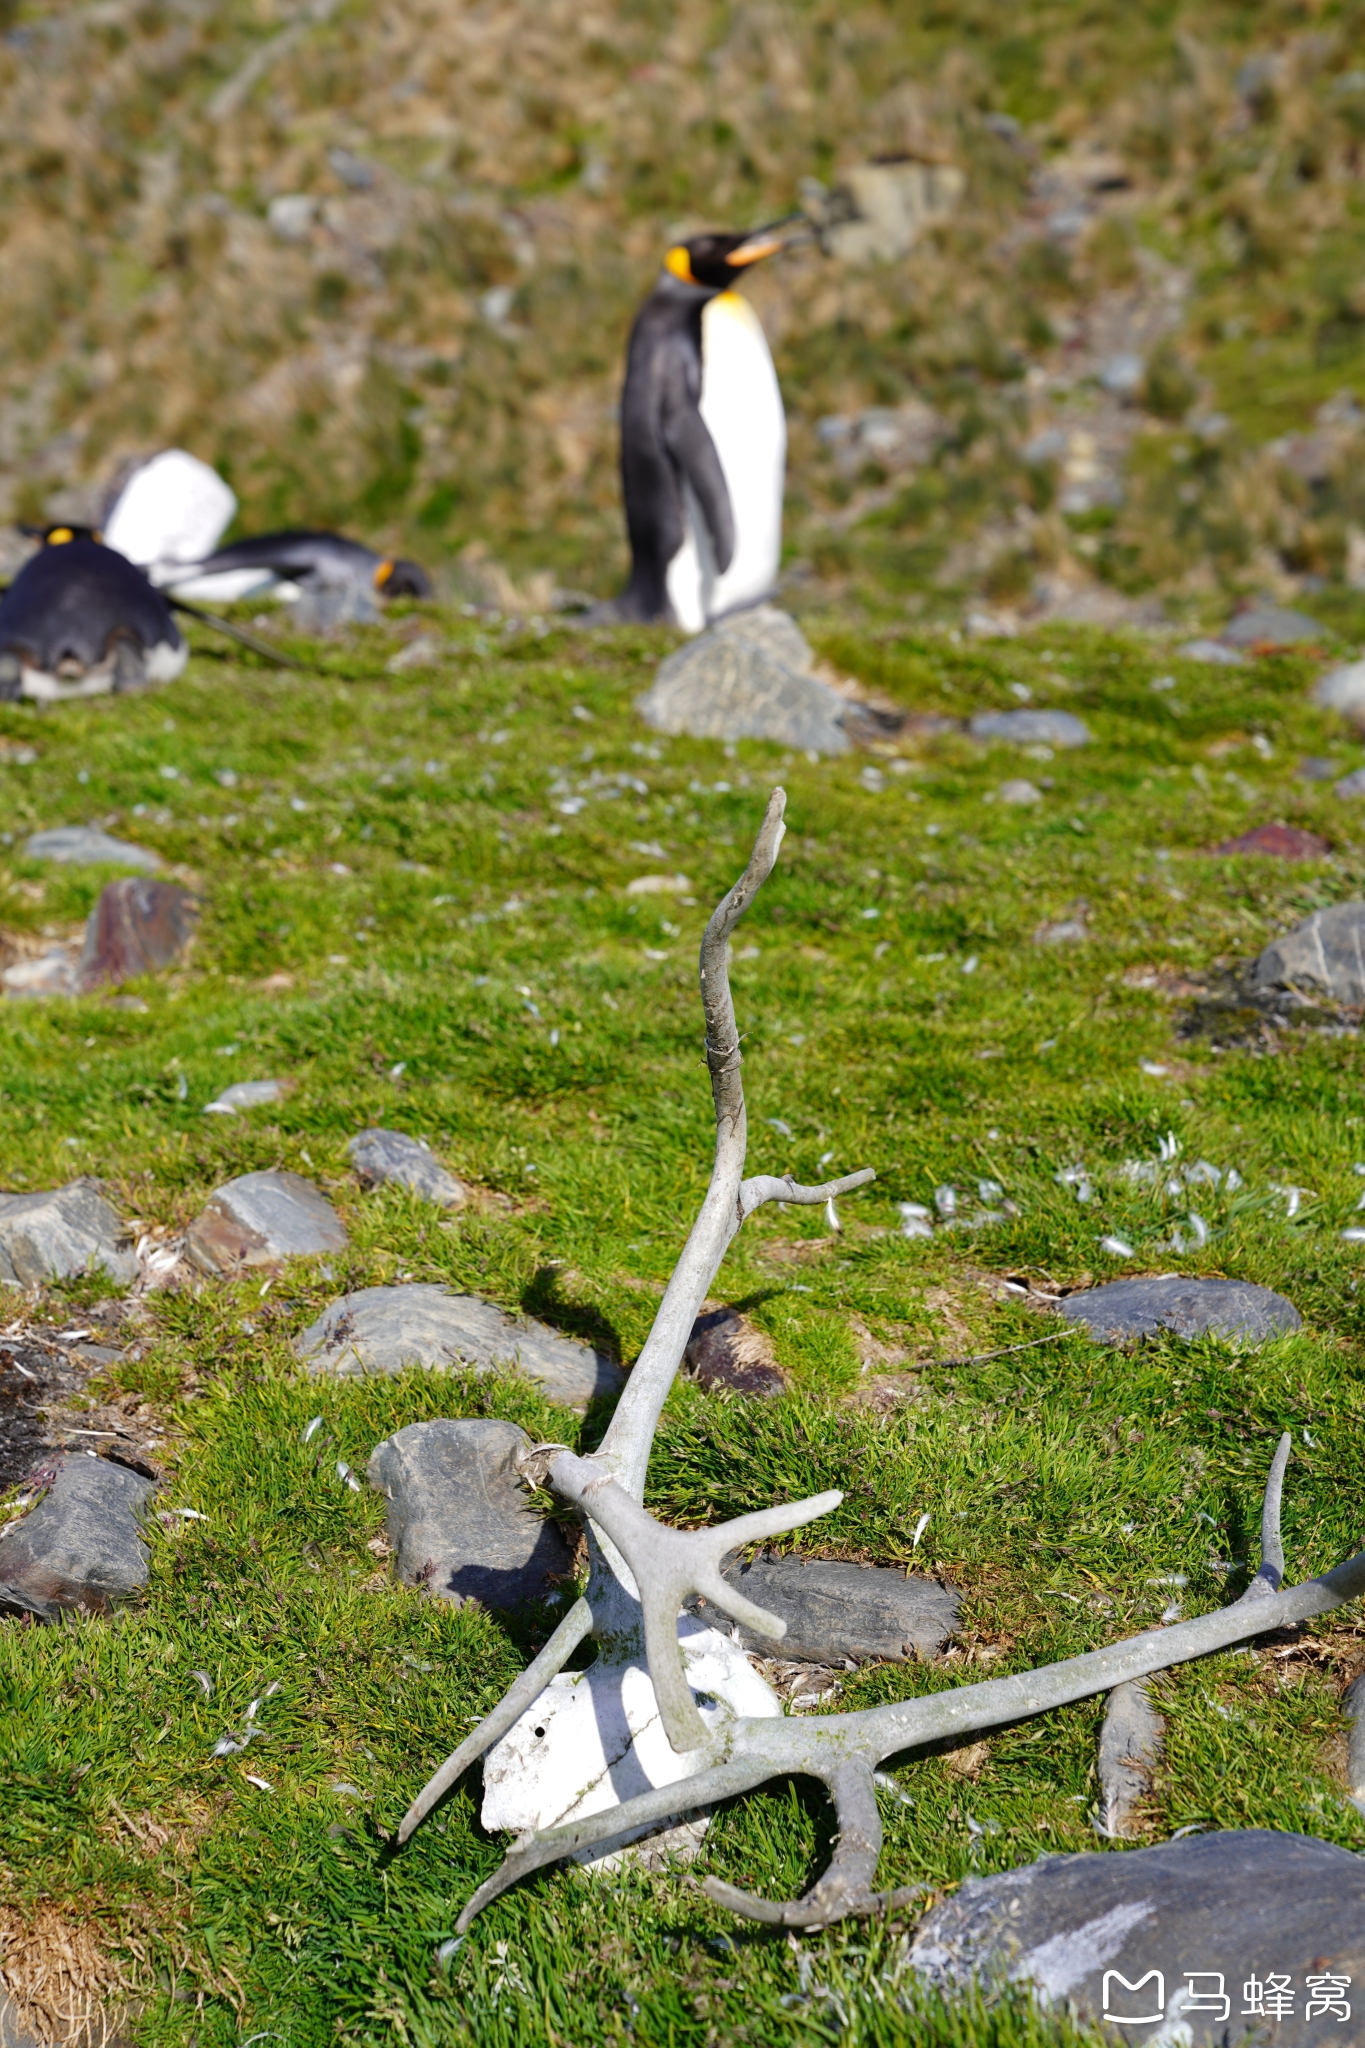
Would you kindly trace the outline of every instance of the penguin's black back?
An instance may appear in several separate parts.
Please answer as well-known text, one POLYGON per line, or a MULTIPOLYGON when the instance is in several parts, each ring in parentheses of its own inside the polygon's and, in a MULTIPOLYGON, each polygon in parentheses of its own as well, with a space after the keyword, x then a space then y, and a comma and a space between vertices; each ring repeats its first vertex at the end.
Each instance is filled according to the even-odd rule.
POLYGON ((145 651, 167 644, 177 648, 184 644, 167 603, 138 568, 120 554, 92 539, 79 538, 43 548, 23 566, 0 602, 0 650, 18 655, 35 667, 53 673, 65 659, 90 667, 103 661, 121 636, 145 651))
POLYGON ((326 530, 283 530, 254 537, 244 538, 219 549, 195 567, 198 575, 245 568, 271 569, 281 577, 300 582, 317 581, 329 583, 371 579, 382 558, 364 544, 326 530))
POLYGON ((685 477, 699 499, 721 567, 727 566, 733 549, 733 525, 728 492, 713 442, 701 417, 703 310, 716 288, 692 286, 665 271, 641 308, 630 335, 621 410, 621 474, 632 565, 631 581, 614 608, 619 617, 650 620, 668 617, 667 571, 687 532, 681 480, 685 477))

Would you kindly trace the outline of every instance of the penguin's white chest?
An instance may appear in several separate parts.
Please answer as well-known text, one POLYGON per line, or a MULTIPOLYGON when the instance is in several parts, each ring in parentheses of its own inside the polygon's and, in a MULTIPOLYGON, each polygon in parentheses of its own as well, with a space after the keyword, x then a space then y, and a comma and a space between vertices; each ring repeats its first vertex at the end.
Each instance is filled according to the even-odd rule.
POLYGON ((776 374, 762 325, 749 303, 737 293, 724 292, 707 303, 702 317, 702 384, 700 412, 715 445, 728 488, 735 531, 734 555, 726 572, 718 574, 705 524, 688 492, 688 531, 684 544, 668 570, 668 591, 677 622, 687 631, 700 632, 710 620, 764 599, 773 588, 780 562, 786 439, 785 418, 776 374))

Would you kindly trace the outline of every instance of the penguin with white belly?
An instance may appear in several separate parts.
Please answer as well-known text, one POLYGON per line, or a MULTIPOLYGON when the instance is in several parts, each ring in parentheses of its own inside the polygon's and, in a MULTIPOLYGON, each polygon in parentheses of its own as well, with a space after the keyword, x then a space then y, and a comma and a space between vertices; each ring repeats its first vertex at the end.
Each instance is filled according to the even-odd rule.
POLYGON ((786 442, 785 415, 772 359, 758 316, 733 287, 748 266, 788 245, 774 227, 745 234, 707 234, 670 248, 657 283, 636 318, 629 343, 621 412, 621 473, 633 568, 627 590, 598 614, 615 619, 673 623, 694 634, 725 614, 753 606, 771 595, 779 565, 786 442))
POLYGON ((127 691, 174 679, 185 666, 189 651, 164 598, 150 583, 144 572, 86 528, 59 526, 44 530, 42 547, 24 565, 0 601, 0 699, 49 701, 127 691))

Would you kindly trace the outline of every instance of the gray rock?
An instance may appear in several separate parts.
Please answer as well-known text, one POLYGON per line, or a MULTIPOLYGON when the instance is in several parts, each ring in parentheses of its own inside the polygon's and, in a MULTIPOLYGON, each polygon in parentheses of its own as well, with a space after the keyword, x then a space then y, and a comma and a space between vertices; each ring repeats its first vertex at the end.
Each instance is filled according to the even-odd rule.
POLYGON ((1151 1704, 1147 1680, 1133 1680, 1117 1685, 1107 1697, 1097 1759, 1102 1827, 1110 1836, 1120 1836, 1133 1832, 1138 1807, 1151 1793, 1154 1768, 1163 1747, 1165 1721, 1151 1704))
POLYGON ((1231 666, 1241 664, 1246 659, 1237 649, 1217 640, 1201 637, 1178 646, 1175 651, 1178 656, 1211 665, 1231 666))
MULTIPOLYGON (((927 1659, 939 1654, 957 1624, 960 1602, 956 1591, 926 1578, 907 1578, 903 1572, 839 1561, 762 1556, 746 1564, 732 1558, 723 1568, 723 1576, 750 1599, 788 1621, 785 1638, 765 1638, 743 1627, 738 1633, 745 1646, 767 1657, 839 1666, 846 1661, 927 1659)), ((727 1631, 736 1625, 719 1616, 716 1624, 727 1631)))
POLYGON ((1340 766, 1340 762, 1327 757, 1308 756, 1300 762, 1297 772, 1300 779, 1310 782, 1323 782, 1330 781, 1337 777, 1340 766))
POLYGON ((351 1140, 346 1150, 359 1177, 367 1184, 397 1183, 443 1207, 459 1206, 466 1200, 464 1188, 434 1157, 427 1146, 403 1133, 372 1127, 361 1132, 351 1140))
POLYGON ((29 837, 24 849, 27 858, 90 866, 99 865, 132 867, 152 871, 163 864, 157 854, 134 843, 122 841, 97 828, 86 826, 64 826, 41 831, 29 837))
POLYGON ((1235 616, 1222 631, 1220 638, 1225 645, 1235 648, 1257 648, 1268 649, 1304 643, 1320 643, 1328 637, 1327 628, 1305 613, 1271 606, 1252 608, 1235 616))
POLYGON ((77 971, 80 992, 87 993, 105 985, 116 985, 171 965, 185 953, 193 937, 198 911, 196 899, 174 884, 138 878, 126 878, 107 884, 88 920, 85 942, 77 971))
POLYGON ((1207 1333, 1260 1341, 1298 1329, 1302 1319, 1289 1300, 1265 1287, 1232 1279, 1187 1277, 1173 1274, 1120 1280, 1063 1298, 1056 1305, 1061 1316, 1085 1325, 1091 1336, 1101 1343, 1122 1344, 1168 1332, 1188 1340, 1207 1333))
POLYGON ((409 1283, 362 1290, 334 1301, 295 1341, 295 1351, 314 1375, 351 1376, 395 1374, 412 1363, 438 1369, 465 1366, 482 1372, 517 1366, 559 1404, 582 1409, 592 1397, 617 1392, 625 1380, 619 1368, 604 1355, 558 1334, 536 1320, 515 1321, 493 1304, 431 1284, 409 1283))
POLYGON ((1320 706, 1339 711, 1357 723, 1365 719, 1365 659, 1334 667, 1321 677, 1312 692, 1312 700, 1320 706))
POLYGON ((825 755, 847 752, 851 743, 843 721, 856 708, 827 684, 812 676, 813 655, 794 619, 765 604, 725 620, 666 657, 637 707, 647 723, 659 732, 724 739, 761 738, 825 755))
POLYGON ((117 1282, 128 1284, 137 1277, 138 1263, 118 1216, 92 1177, 82 1177, 60 1188, 24 1194, 0 1194, 0 1281, 30 1289, 50 1281, 103 1268, 117 1282))
POLYGON ((1269 945, 1256 960, 1252 975, 1253 984, 1261 989, 1306 986, 1321 990, 1340 1002, 1355 1004, 1365 1002, 1365 902, 1348 902, 1315 912, 1291 931, 1269 945))
POLYGON ((1365 1673, 1361 1673, 1347 1689, 1342 1701, 1343 1711, 1349 1723, 1347 1776, 1351 1797, 1365 1809, 1365 1673))
POLYGON ((247 1173, 216 1189, 186 1235, 186 1254, 200 1270, 210 1274, 230 1274, 245 1268, 274 1266, 289 1258, 342 1250, 348 1242, 346 1231, 332 1205, 309 1181, 285 1169, 247 1173))
POLYGON ((1000 801, 1010 805, 1029 806, 1043 801, 1043 793, 1035 784, 1025 778, 1013 778, 1000 785, 997 794, 1000 801))
POLYGON ((1365 769, 1358 769, 1339 779, 1335 786, 1335 793, 1339 798, 1351 800, 1365 796, 1365 769))
POLYGON ((1010 1980, 1031 1984, 1047 2004, 1070 2004, 1085 2020, 1119 2022, 1126 2041, 1176 2040, 1203 2048, 1252 2036, 1296 2048, 1330 2037, 1347 2048, 1365 2044, 1365 2002, 1359 1995, 1365 1964, 1365 1860, 1334 1844, 1301 1835, 1249 1830, 1212 1833, 1128 1852, 1044 1857, 1028 1867, 967 1883, 919 1925, 909 1959, 921 1977, 944 1992, 1010 1980), (1313 1987, 1329 1973, 1353 1979, 1345 2005, 1307 2017, 1313 1987), (1286 2017, 1275 2019, 1245 1986, 1268 1986, 1272 1973, 1293 1993, 1286 2017))
POLYGON ((436 1597, 458 1603, 471 1599, 491 1608, 510 1608, 551 1591, 550 1577, 564 1577, 571 1568, 571 1553, 557 1526, 535 1512, 514 1463, 531 1441, 517 1426, 497 1420, 438 1420, 407 1426, 377 1446, 367 1466, 370 1482, 388 1497, 387 1528, 403 1582, 424 1587, 436 1597))
POLYGON ((149 1552, 140 1532, 142 1514, 156 1482, 107 1459, 77 1455, 64 1458, 44 1499, 0 1539, 0 1607, 17 1608, 51 1620, 61 1609, 76 1608, 98 1614, 139 1591, 148 1581, 149 1552))
POLYGON ((1090 743, 1092 736, 1083 721, 1073 713, 1044 709, 1021 709, 1009 711, 977 714, 971 719, 969 729, 972 736, 980 739, 1001 740, 1017 744, 1038 744, 1064 748, 1076 748, 1090 743))

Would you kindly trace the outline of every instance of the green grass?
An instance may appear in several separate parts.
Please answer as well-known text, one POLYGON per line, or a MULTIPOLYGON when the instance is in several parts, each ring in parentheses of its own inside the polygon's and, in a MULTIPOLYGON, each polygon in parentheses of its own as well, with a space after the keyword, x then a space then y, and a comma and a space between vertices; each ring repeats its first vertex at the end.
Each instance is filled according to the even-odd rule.
MULTIPOLYGON (((1125 971, 1242 961, 1316 905, 1360 895, 1364 854, 1351 808, 1293 773, 1302 754, 1361 755, 1307 700, 1307 659, 1205 670, 1140 641, 1068 630, 966 648, 947 634, 815 632, 827 656, 916 711, 1010 708, 1018 685, 1087 719, 1096 743, 1042 762, 952 736, 874 763, 653 737, 631 711, 666 635, 512 637, 441 614, 453 652, 436 671, 388 675, 393 625, 319 647, 286 679, 203 648, 173 690, 0 718, 0 737, 38 748, 37 763, 5 766, 4 925, 65 930, 87 913, 103 877, 26 862, 29 830, 89 818, 151 845, 199 880, 205 913, 189 965, 110 1001, 8 1002, 0 1012, 6 1186, 104 1175, 130 1215, 174 1227, 234 1172, 281 1163, 319 1180, 346 1217, 352 1245, 323 1272, 152 1298, 150 1325, 107 1391, 146 1395, 169 1425, 168 1505, 208 1517, 158 1529, 147 1597, 115 1619, 0 1629, 0 1859, 7 1896, 99 1920, 143 1987, 138 2042, 216 2048, 265 2032, 294 2043, 923 2042, 1024 2048, 1073 2038, 1019 2004, 946 2012, 915 1997, 905 1965, 906 1916, 789 1942, 713 1910, 687 1877, 544 1875, 495 1904, 448 1964, 435 1959, 464 1900, 498 1860, 467 1783, 397 1857, 384 1841, 426 1775, 544 1638, 551 1616, 444 1611, 375 1574, 381 1501, 336 1479, 397 1426, 439 1413, 493 1413, 574 1443, 600 1433, 515 1381, 303 1382, 288 1342, 341 1286, 444 1278, 634 1358, 707 1177, 711 1137, 694 963, 704 917, 740 868, 772 783, 790 792, 781 865, 737 940, 734 974, 757 1170, 878 1170, 832 1237, 820 1211, 766 1211, 736 1243, 714 1288, 767 1330, 793 1392, 768 1406, 676 1389, 663 1417, 649 1487, 658 1512, 695 1523, 836 1485, 847 1497, 805 1547, 946 1575, 965 1593, 960 1647, 941 1665, 864 1669, 843 1693, 855 1707, 1029 1666, 1150 1625, 1184 1574, 1187 1612, 1219 1604, 1254 1570, 1258 1494, 1277 1433, 1294 1431, 1284 1530, 1291 1577, 1323 1570, 1363 1541, 1361 1251, 1339 1240, 1360 1196, 1365 1123, 1358 1040, 1310 1033, 1256 1053, 1172 1039, 1175 1004, 1125 971), (1129 1270, 1231 1273, 1283 1288, 1304 1313, 1303 1331, 1258 1349, 1168 1342, 1125 1356, 1076 1335, 967 1369, 925 1370, 889 1413, 857 1401, 868 1334, 927 1361, 1019 1344, 1041 1333, 1035 1313, 986 1284, 995 1275, 1073 1286, 1129 1270), (362 1196, 345 1167, 347 1138, 371 1121, 423 1134, 480 1197, 452 1218, 392 1191, 362 1196), (895 1208, 953 1182, 971 1211, 978 1178, 999 1180, 1018 1213, 996 1228, 907 1242, 895 1208), (1177 1200, 1117 1172, 1167 1136, 1245 1181, 1231 1197, 1202 1186, 1177 1200), (1209 845, 1272 816, 1314 826, 1336 850, 1310 865, 1212 858, 1209 845), (284 1104, 231 1121, 201 1111, 229 1079, 292 1080, 284 1104), (212 1745, 276 1681, 249 1751, 215 1759, 212 1745), (626 896, 633 875, 684 872, 692 899, 626 896), (1201 1252, 1170 1249, 1191 1204, 1210 1226, 1201 1252), (1083 944, 1035 944, 1038 925, 1084 917, 1083 944), (995 793, 1025 773, 1044 800, 1016 809, 995 793), (1081 1163, 1094 1181, 1087 1205, 1056 1174, 1081 1163), (1272 1181, 1313 1190, 1292 1223, 1272 1181), (1111 1232, 1137 1248, 1131 1267, 1100 1249, 1111 1232)), ((1351 1611, 1251 1655, 1220 1656, 1160 1681, 1171 1730, 1147 1838, 1193 1823, 1297 1829, 1365 1848, 1333 1760, 1339 1686, 1360 1660, 1351 1611)), ((881 1878, 936 1889, 1049 1852, 1105 1848, 1091 1828, 1098 1701, 999 1734, 966 1778, 943 1756, 904 1761, 881 1878)), ((784 1896, 802 1890, 829 1844, 829 1815, 808 1786, 776 1784, 717 1816, 698 1869, 784 1896)), ((93 1280, 52 1294, 54 1318, 104 1292, 93 1280)))

